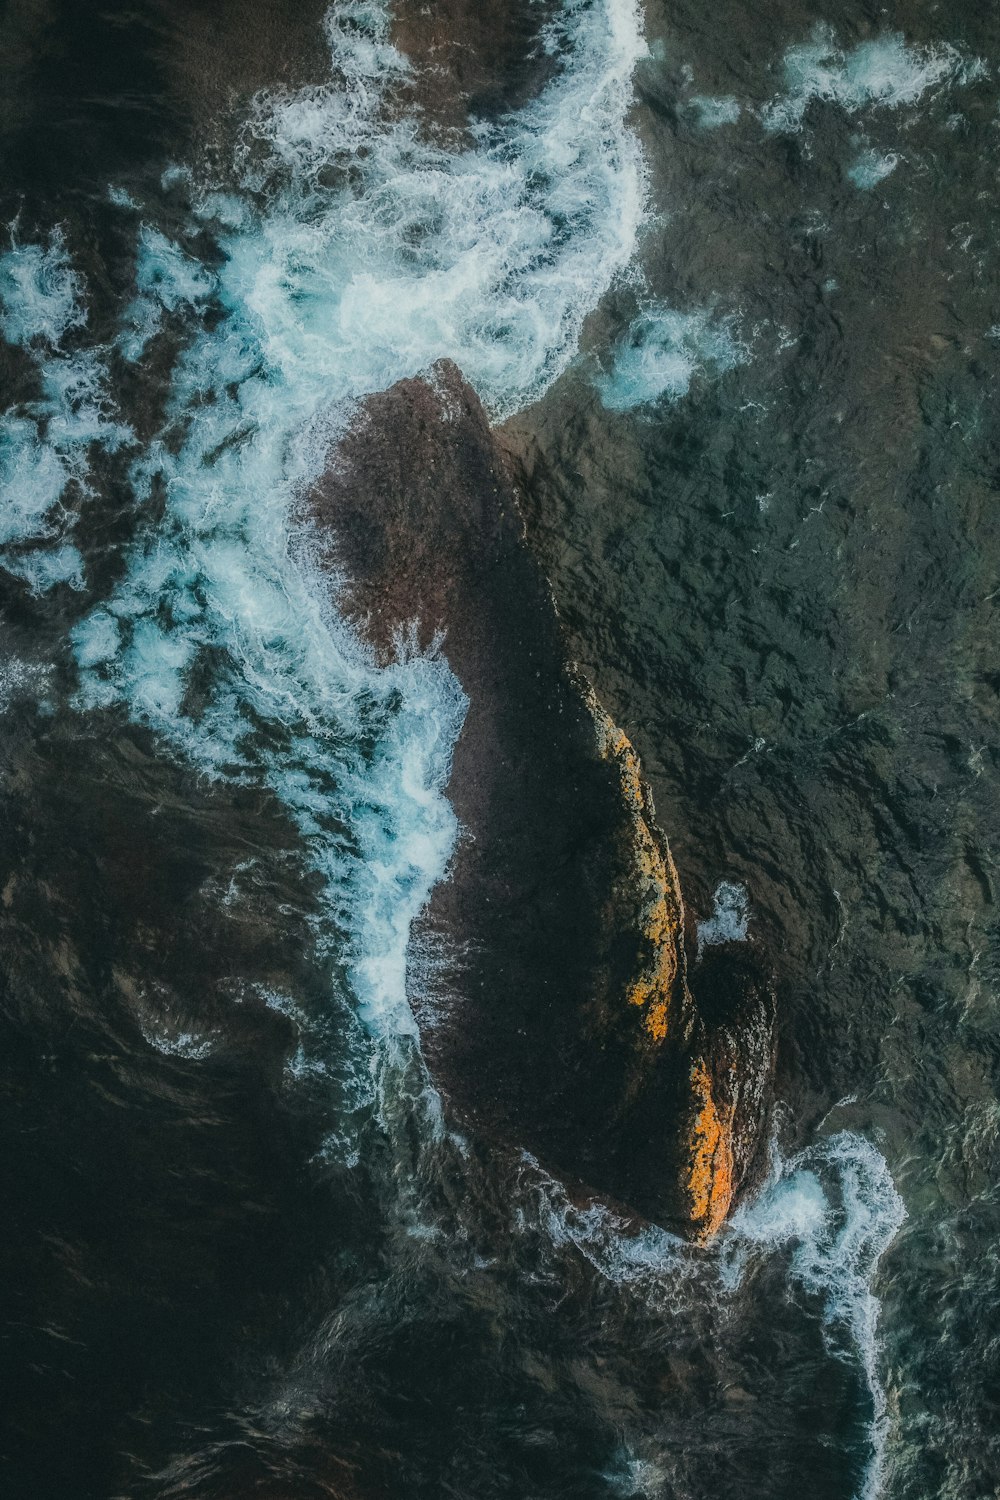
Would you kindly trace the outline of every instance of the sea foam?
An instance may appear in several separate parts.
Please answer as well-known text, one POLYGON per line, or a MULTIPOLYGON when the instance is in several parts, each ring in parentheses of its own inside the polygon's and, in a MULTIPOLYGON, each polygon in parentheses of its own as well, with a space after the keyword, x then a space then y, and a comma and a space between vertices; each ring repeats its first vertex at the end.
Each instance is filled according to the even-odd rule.
POLYGON ((880 153, 871 148, 864 148, 847 170, 847 176, 855 186, 862 190, 870 190, 888 177, 894 171, 900 159, 896 152, 880 153))
POLYGON ((873 1288, 880 1262, 907 1217, 884 1158, 870 1141, 853 1132, 841 1131, 786 1159, 775 1144, 768 1179, 755 1199, 742 1205, 711 1247, 691 1246, 663 1229, 626 1220, 599 1200, 579 1205, 531 1157, 524 1157, 513 1197, 516 1229, 523 1235, 541 1229, 555 1254, 581 1256, 602 1278, 625 1290, 657 1315, 686 1317, 693 1303, 722 1326, 752 1270, 761 1263, 779 1257, 787 1263, 789 1277, 816 1301, 831 1356, 854 1362, 870 1400, 869 1455, 857 1492, 857 1500, 875 1500, 880 1492, 889 1419, 879 1367, 879 1302, 873 1288))
POLYGON ((705 946, 745 941, 749 932, 750 910, 749 894, 746 887, 740 882, 722 881, 715 890, 713 898, 713 912, 710 917, 697 924, 697 944, 699 956, 705 946))
POLYGON ((24 578, 36 594, 60 582, 82 587, 84 562, 68 535, 74 522, 69 503, 78 503, 92 491, 91 464, 95 450, 115 452, 131 440, 131 430, 116 417, 109 395, 104 350, 82 347, 74 340, 87 322, 82 278, 72 269, 61 234, 54 233, 47 245, 16 245, 0 258, 0 331, 7 342, 22 349, 34 367, 36 395, 21 404, 7 409, 0 419, 0 558, 5 569, 24 578))
POLYGON ((983 62, 968 58, 952 45, 923 46, 908 44, 901 33, 889 33, 846 49, 840 46, 831 27, 819 24, 808 41, 789 48, 783 61, 785 90, 764 109, 762 117, 767 130, 793 132, 801 129, 808 106, 816 99, 832 103, 852 115, 867 107, 894 109, 915 105, 926 95, 950 84, 965 84, 985 75, 983 62))
POLYGON ((682 311, 655 305, 644 309, 632 322, 624 336, 613 346, 611 368, 596 375, 595 382, 605 408, 612 411, 627 411, 686 396, 696 376, 709 371, 723 373, 746 361, 749 353, 733 331, 732 320, 716 319, 708 310, 682 311))
POLYGON ((737 1211, 723 1249, 723 1277, 734 1290, 757 1255, 790 1250, 790 1274, 807 1291, 821 1300, 825 1325, 834 1354, 843 1352, 844 1341, 858 1360, 871 1401, 870 1454, 858 1492, 858 1500, 875 1500, 880 1493, 889 1416, 879 1370, 878 1320, 881 1307, 872 1286, 881 1259, 906 1219, 906 1212, 884 1159, 871 1142, 853 1132, 842 1131, 784 1161, 776 1154, 769 1183, 755 1201, 737 1211))
POLYGON ((737 123, 741 113, 741 105, 733 95, 717 96, 696 95, 689 98, 687 106, 694 114, 700 128, 706 130, 716 129, 722 126, 737 123))

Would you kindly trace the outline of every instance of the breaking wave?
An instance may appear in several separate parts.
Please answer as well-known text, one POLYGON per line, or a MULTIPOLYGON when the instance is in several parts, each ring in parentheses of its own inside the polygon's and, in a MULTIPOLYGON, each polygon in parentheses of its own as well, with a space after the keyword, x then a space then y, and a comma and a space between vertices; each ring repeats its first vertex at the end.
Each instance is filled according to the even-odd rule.
POLYGON ((887 1402, 880 1375, 879 1302, 873 1287, 880 1263, 907 1216, 884 1159, 872 1143, 854 1132, 841 1131, 786 1159, 775 1146, 769 1177, 756 1199, 739 1209, 715 1246, 705 1253, 655 1226, 636 1227, 599 1201, 580 1206, 530 1158, 525 1159, 516 1225, 520 1234, 536 1224, 557 1252, 579 1255, 607 1281, 623 1287, 666 1318, 690 1308, 693 1301, 716 1322, 714 1339, 724 1340, 723 1320, 755 1267, 776 1257, 786 1261, 788 1277, 816 1302, 831 1356, 849 1361, 857 1370, 870 1400, 869 1451, 856 1500, 876 1500, 881 1488, 888 1419, 887 1402))
MULTIPOLYGON (((73 629, 82 707, 120 703, 210 775, 263 780, 275 790, 299 826, 324 883, 338 951, 346 945, 359 1014, 369 1030, 413 1033, 404 984, 409 927, 445 867, 457 828, 443 790, 464 708, 463 694, 441 656, 408 654, 381 670, 337 617, 290 529, 295 501, 322 471, 355 400, 451 356, 497 417, 533 401, 573 358, 584 319, 632 258, 646 203, 643 158, 627 124, 633 67, 645 49, 635 0, 570 0, 543 37, 559 68, 530 106, 492 125, 475 124, 465 149, 427 139, 394 95, 410 64, 389 42, 389 7, 364 0, 341 0, 326 16, 331 78, 325 86, 260 96, 243 133, 235 183, 210 186, 175 168, 166 180, 189 195, 192 229, 208 226, 222 254, 206 266, 150 223, 138 222, 135 289, 112 350, 81 347, 86 292, 57 236, 48 247, 14 248, 1 265, 5 334, 38 364, 41 399, 6 421, 3 460, 11 495, 4 513, 5 566, 26 571, 37 591, 60 581, 84 585, 84 563, 59 515, 70 487, 85 494, 95 447, 135 449, 128 476, 138 514, 163 497, 163 519, 140 533, 121 583, 73 629), (140 448, 107 399, 106 361, 142 359, 167 326, 184 334, 159 434, 140 448), (193 703, 193 680, 210 684, 193 703)), ((127 194, 114 190, 111 201, 124 216, 141 213, 127 194)))

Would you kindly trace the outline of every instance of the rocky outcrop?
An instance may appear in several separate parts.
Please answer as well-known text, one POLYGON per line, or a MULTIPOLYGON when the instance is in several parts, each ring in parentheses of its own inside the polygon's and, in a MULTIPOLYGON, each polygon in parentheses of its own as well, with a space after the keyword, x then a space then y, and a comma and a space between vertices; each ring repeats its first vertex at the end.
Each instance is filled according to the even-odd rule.
POLYGON ((552 0, 496 0, 488 5, 479 0, 428 0, 424 4, 397 8, 393 14, 392 39, 415 68, 408 87, 409 96, 436 126, 463 128, 470 118, 489 119, 520 107, 537 93, 554 71, 553 57, 543 44, 543 28, 559 8, 552 0))
POLYGON ((308 502, 326 560, 342 581, 337 601, 384 660, 407 630, 426 648, 443 631, 445 655, 470 700, 448 790, 463 829, 448 877, 434 891, 426 921, 455 957, 447 993, 421 1002, 423 1048, 436 1079, 456 1113, 546 1160, 562 1173, 701 1237, 712 1234, 753 1172, 766 1111, 772 1013, 766 989, 745 961, 739 970, 716 954, 693 989, 688 980, 682 899, 677 874, 632 746, 569 662, 547 584, 525 542, 514 478, 476 397, 453 365, 442 362, 428 379, 407 380, 367 401, 308 502))
POLYGON ((766 1168, 766 1131, 769 1120, 774 1056, 775 1003, 772 988, 757 959, 735 944, 709 951, 694 971, 696 1021, 688 1043, 690 1059, 677 1142, 676 1215, 697 1238, 709 1238, 719 1229, 740 1194, 755 1186, 766 1168))

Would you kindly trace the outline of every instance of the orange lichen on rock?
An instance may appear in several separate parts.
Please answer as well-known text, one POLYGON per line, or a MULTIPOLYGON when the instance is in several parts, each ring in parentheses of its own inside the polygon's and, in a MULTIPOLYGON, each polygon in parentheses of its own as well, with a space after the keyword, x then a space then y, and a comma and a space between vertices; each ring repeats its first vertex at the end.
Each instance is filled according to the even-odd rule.
POLYGON ((652 796, 643 779, 639 759, 626 734, 613 723, 588 686, 584 693, 596 727, 599 753, 618 769, 624 806, 629 820, 631 883, 637 900, 638 930, 644 950, 640 971, 626 989, 626 1002, 643 1010, 643 1026, 650 1039, 659 1045, 668 1036, 671 1005, 680 970, 680 957, 683 929, 683 912, 678 877, 665 840, 656 825, 652 796))
POLYGON ((668 1024, 669 1004, 664 1001, 657 1001, 646 1009, 644 1022, 646 1031, 655 1042, 661 1042, 665 1040, 668 1033, 668 1024))
POLYGON ((714 1098, 711 1079, 703 1059, 697 1057, 692 1066, 691 1077, 694 1111, 689 1140, 689 1156, 684 1172, 684 1187, 690 1203, 690 1220, 699 1239, 706 1240, 717 1232, 727 1216, 734 1194, 734 1168, 731 1112, 718 1107, 714 1098))

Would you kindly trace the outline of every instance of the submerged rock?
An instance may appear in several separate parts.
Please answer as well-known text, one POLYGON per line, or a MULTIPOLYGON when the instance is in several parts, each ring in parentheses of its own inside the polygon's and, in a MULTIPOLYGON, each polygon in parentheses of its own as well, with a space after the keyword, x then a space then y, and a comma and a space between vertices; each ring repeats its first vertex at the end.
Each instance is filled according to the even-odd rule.
POLYGON ((773 1013, 769 992, 745 955, 735 967, 723 949, 699 969, 698 986, 688 982, 684 910, 677 874, 635 752, 569 660, 547 582, 526 544, 511 463, 495 440, 477 396, 446 361, 427 379, 411 379, 367 400, 309 501, 325 561, 338 580, 338 603, 384 661, 407 639, 426 650, 440 637, 448 660, 470 701, 447 789, 463 829, 448 875, 433 893, 425 923, 450 958, 447 985, 415 1001, 427 1063, 457 1114, 548 1161, 558 1171, 701 1237, 713 1233, 754 1173, 767 1111, 773 1013))
POLYGON ((498 0, 486 6, 479 0, 430 0, 423 5, 397 8, 392 17, 392 41, 413 65, 409 93, 431 123, 444 127, 463 128, 470 118, 490 119, 517 108, 536 95, 555 69, 553 54, 545 45, 544 29, 559 9, 551 0, 498 0))

